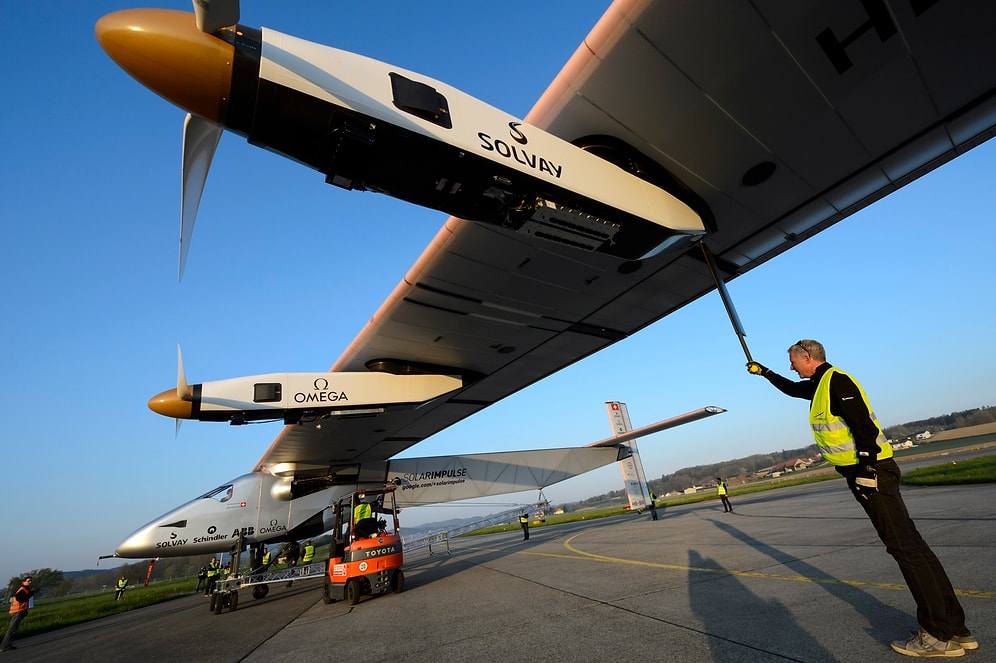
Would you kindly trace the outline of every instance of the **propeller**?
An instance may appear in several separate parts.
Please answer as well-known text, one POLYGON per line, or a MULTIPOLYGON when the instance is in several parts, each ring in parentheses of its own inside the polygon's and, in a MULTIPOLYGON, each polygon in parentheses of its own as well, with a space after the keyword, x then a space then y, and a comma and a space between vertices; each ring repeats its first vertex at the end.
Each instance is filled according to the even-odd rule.
MULTIPOLYGON (((177 346, 178 354, 178 371, 176 392, 179 399, 186 401, 192 400, 192 394, 186 380, 182 357, 182 352, 179 342, 177 346)), ((182 419, 178 417, 175 420, 175 438, 178 438, 180 427, 181 427, 182 419)))
POLYGON ((181 281, 189 249, 197 212, 210 166, 223 130, 222 126, 188 113, 184 122, 182 160, 181 225, 178 272, 178 282, 181 281))
POLYGON ((188 401, 192 399, 192 394, 186 380, 182 357, 182 351, 178 342, 178 366, 177 389, 177 397, 184 401, 188 401))
MULTIPOLYGON (((178 282, 181 282, 190 245, 197 212, 211 163, 223 130, 223 126, 189 113, 184 120, 182 162, 181 229, 178 270, 178 282)), ((239 0, 193 0, 196 27, 203 32, 213 34, 222 28, 237 24, 240 16, 239 0)))

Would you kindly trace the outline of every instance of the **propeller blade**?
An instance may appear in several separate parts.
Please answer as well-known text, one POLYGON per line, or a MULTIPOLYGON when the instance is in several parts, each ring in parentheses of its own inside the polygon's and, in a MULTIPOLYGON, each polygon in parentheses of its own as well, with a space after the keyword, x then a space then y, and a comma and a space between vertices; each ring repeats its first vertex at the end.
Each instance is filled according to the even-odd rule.
POLYGON ((186 380, 182 357, 182 353, 180 345, 178 343, 178 366, 177 389, 177 397, 185 401, 191 400, 192 394, 186 380))
POLYGON ((178 272, 178 283, 182 279, 197 212, 208 172, 223 130, 222 126, 188 113, 184 122, 182 159, 181 230, 178 272))
POLYGON ((212 34, 221 28, 237 24, 240 17, 239 0, 192 0, 197 28, 206 33, 212 34))

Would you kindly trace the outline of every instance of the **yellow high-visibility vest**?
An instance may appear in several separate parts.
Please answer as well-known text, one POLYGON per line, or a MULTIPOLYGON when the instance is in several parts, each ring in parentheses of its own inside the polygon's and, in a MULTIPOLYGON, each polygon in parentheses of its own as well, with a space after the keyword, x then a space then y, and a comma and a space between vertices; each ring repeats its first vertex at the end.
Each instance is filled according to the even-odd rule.
POLYGON ((871 418, 878 430, 876 441, 879 447, 877 459, 889 458, 893 456, 892 448, 882 430, 881 426, 872 410, 863 388, 849 375, 835 368, 829 368, 822 377, 812 400, 810 415, 810 423, 816 443, 825 460, 835 466, 846 466, 858 464, 857 451, 853 434, 842 418, 831 413, 830 402, 830 386, 831 376, 835 373, 839 373, 851 379, 857 387, 871 418))

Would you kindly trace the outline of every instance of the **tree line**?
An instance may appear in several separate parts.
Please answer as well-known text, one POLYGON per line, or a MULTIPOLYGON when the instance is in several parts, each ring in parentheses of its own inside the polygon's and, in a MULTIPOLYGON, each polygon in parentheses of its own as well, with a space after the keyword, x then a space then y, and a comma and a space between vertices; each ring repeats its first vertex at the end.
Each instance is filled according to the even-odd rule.
POLYGON ((904 440, 927 430, 934 434, 942 431, 992 423, 996 421, 996 406, 984 406, 978 408, 956 412, 885 428, 884 432, 889 439, 898 440, 904 440))

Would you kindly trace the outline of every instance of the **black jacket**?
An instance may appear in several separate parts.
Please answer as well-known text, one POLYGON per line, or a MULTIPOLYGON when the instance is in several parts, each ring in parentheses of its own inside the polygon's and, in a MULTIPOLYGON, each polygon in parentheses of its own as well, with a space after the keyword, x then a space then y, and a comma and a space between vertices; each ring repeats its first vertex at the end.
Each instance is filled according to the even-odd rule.
MULTIPOLYGON (((866 406, 858 385, 847 376, 838 372, 832 375, 829 386, 830 410, 833 415, 842 418, 852 433, 859 457, 866 453, 871 461, 876 460, 879 449, 878 440, 879 430, 866 406)), ((772 385, 787 395, 812 401, 822 376, 833 366, 827 362, 823 362, 809 379, 798 381, 794 381, 780 375, 769 369, 764 375, 772 385)))

